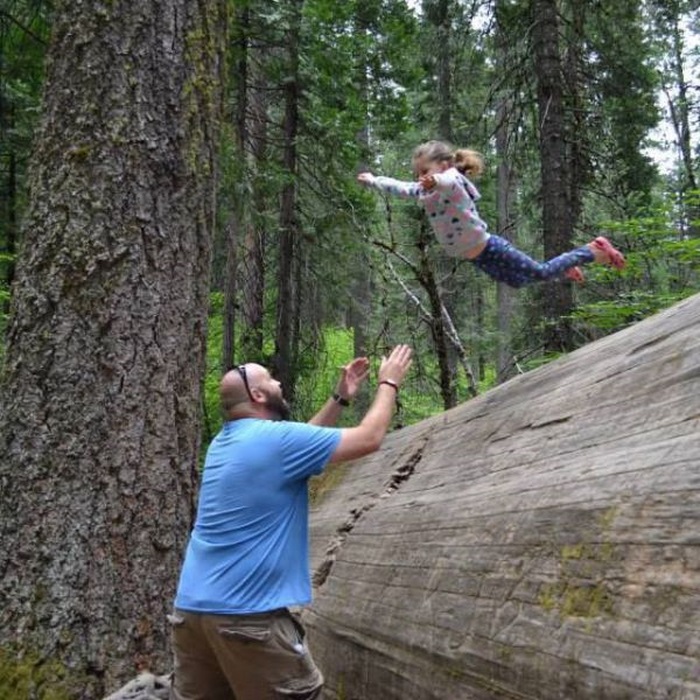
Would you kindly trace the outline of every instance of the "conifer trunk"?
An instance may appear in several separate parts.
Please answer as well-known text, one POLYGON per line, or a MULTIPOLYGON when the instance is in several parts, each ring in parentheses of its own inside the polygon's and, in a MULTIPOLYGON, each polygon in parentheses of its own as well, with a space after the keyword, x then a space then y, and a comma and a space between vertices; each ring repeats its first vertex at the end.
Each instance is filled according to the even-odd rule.
POLYGON ((199 445, 199 410, 204 353, 215 183, 214 149, 220 100, 223 17, 220 3, 190 3, 183 0, 144 0, 138 4, 66 2, 56 4, 42 117, 30 173, 30 202, 17 271, 0 408, 0 696, 69 698, 97 699, 142 668, 160 669, 169 666, 166 614, 171 605, 182 552, 192 519, 199 445))
POLYGON ((299 114, 301 94, 299 50, 302 11, 304 0, 290 0, 288 4, 288 27, 285 35, 288 74, 283 87, 284 95, 283 151, 282 164, 287 180, 282 188, 280 207, 278 269, 278 289, 274 373, 286 389, 287 398, 293 402, 295 366, 294 360, 297 338, 294 328, 297 311, 295 281, 300 242, 300 231, 297 210, 297 185, 298 163, 297 141, 299 132, 299 114))
MULTIPOLYGON (((572 220, 568 195, 570 178, 565 137, 566 123, 564 111, 564 86, 562 61, 559 45, 559 18, 556 0, 533 0, 533 21, 532 38, 537 86, 542 193, 544 252, 544 258, 549 259, 571 248, 572 232, 572 220)), ((546 350, 554 352, 571 349, 573 344, 571 324, 565 319, 573 305, 571 285, 555 282, 545 286, 541 294, 543 315, 546 324, 544 342, 546 350)))

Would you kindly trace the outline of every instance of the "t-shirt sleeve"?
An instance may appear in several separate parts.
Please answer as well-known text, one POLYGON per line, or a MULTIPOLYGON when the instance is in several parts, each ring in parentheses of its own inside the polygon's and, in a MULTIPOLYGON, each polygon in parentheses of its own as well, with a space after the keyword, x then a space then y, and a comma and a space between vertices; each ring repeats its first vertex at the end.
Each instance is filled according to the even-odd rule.
POLYGON ((282 441, 283 471, 290 480, 304 479, 316 474, 320 474, 335 450, 341 438, 341 429, 317 426, 301 423, 295 423, 289 422, 283 436, 282 441))

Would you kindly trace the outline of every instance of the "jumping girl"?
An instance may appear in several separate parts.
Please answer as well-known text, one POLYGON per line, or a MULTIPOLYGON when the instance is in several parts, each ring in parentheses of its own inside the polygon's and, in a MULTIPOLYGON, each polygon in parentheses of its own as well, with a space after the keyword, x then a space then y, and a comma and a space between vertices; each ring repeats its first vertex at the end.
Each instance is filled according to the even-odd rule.
POLYGON ((625 258, 605 237, 600 236, 583 246, 564 253, 545 262, 537 262, 502 237, 488 233, 486 223, 480 218, 475 203, 481 196, 470 179, 482 175, 484 164, 481 155, 475 151, 467 149, 452 150, 450 146, 440 141, 430 141, 417 147, 413 154, 412 163, 417 182, 406 182, 365 172, 358 175, 358 182, 395 196, 417 199, 427 215, 438 240, 448 255, 467 259, 495 280, 516 288, 530 283, 555 279, 564 276, 577 282, 583 282, 584 275, 578 266, 593 263, 605 264, 620 269, 625 265, 625 258))

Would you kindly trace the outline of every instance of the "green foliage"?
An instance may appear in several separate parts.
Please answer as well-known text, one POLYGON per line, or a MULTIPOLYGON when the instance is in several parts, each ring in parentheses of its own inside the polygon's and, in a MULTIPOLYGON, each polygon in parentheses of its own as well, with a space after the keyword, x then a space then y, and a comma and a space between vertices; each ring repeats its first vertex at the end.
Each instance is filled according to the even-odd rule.
MULTIPOLYGON (((621 279, 621 286, 614 298, 591 301, 582 304, 573 315, 574 319, 601 333, 610 333, 643 319, 691 295, 700 291, 700 239, 688 236, 678 224, 677 209, 673 204, 654 209, 647 216, 616 222, 609 222, 607 228, 615 240, 624 241, 627 265, 621 275, 607 268, 597 268, 589 275, 592 281, 610 281, 614 276, 621 279)), ((683 208, 692 207, 698 196, 698 192, 690 192, 683 208)))
MULTIPOLYGON (((353 358, 353 335, 351 330, 339 328, 328 328, 323 330, 321 346, 315 353, 306 355, 302 360, 299 370, 299 379, 294 394, 296 398, 293 413, 298 420, 308 420, 326 401, 332 393, 340 375, 340 368, 353 358)), ((347 420, 347 416, 342 416, 342 420, 347 420)))
POLYGON ((606 333, 611 333, 640 320, 684 298, 676 295, 659 295, 643 291, 621 294, 613 301, 602 301, 590 303, 585 305, 575 312, 574 317, 597 329, 606 333))
MULTIPOLYGON (((296 415, 307 418, 323 403, 337 379, 338 367, 353 357, 352 311, 360 278, 367 286, 364 335, 375 366, 384 350, 397 342, 411 342, 416 356, 413 373, 402 393, 398 423, 408 424, 441 410, 439 371, 427 312, 429 301, 417 277, 421 263, 432 266, 441 294, 482 392, 496 383, 495 360, 501 340, 495 285, 467 264, 446 259, 433 240, 425 240, 415 205, 384 200, 356 186, 355 174, 361 166, 401 177, 408 175, 411 149, 419 142, 437 135, 440 111, 450 111, 453 142, 481 150, 486 155, 488 171, 479 183, 481 214, 495 231, 498 211, 497 158, 507 158, 517 169, 517 244, 530 254, 542 257, 538 129, 535 114, 527 3, 497 3, 498 18, 477 5, 425 2, 417 13, 403 0, 314 0, 304 3, 297 56, 289 57, 285 40, 294 16, 292 3, 276 0, 266 4, 231 2, 231 40, 226 103, 230 110, 220 144, 220 192, 204 398, 204 443, 219 427, 218 384, 221 375, 225 265, 229 249, 228 226, 234 221, 240 234, 236 250, 239 261, 235 354, 238 360, 272 365, 276 351, 279 195, 285 184, 295 184, 299 236, 295 242, 297 300, 294 323, 297 335, 292 358, 296 415), (281 152, 284 95, 295 57, 299 62, 299 128, 295 177, 282 165, 281 152), (262 241, 262 317, 257 328, 248 328, 241 312, 249 298, 249 247, 253 239, 262 241), (507 150, 496 154, 493 143, 502 99, 511 106, 507 150), (237 107, 246 94, 245 142, 239 140, 237 107), (243 92, 238 61, 248 59, 247 92, 243 92), (448 106, 437 98, 449 93, 448 106)), ((570 73, 580 84, 566 84, 568 105, 579 120, 574 142, 585 155, 586 167, 577 176, 585 188, 581 229, 606 230, 628 257, 625 272, 588 266, 586 285, 575 291, 578 308, 571 316, 580 344, 623 327, 699 290, 698 243, 692 228, 699 197, 677 204, 673 179, 663 184, 641 146, 658 115, 655 100, 661 63, 659 48, 636 4, 583 5, 567 2, 561 6, 565 59, 578 67, 570 73)), ((49 13, 47 2, 11 0, 0 20, 0 85, 3 106, 12 110, 0 112, 1 159, 11 152, 18 164, 15 210, 0 210, 0 330, 7 312, 9 265, 13 260, 7 223, 24 209, 24 170, 37 117, 49 13)), ((536 337, 541 327, 536 290, 524 289, 516 293, 510 334, 514 361, 523 372, 553 358, 542 354, 536 337)), ((452 356, 457 401, 468 399, 468 386, 459 362, 452 356)), ((190 48, 197 48, 205 37, 189 37, 190 48)), ((0 180, 3 193, 9 190, 9 179, 0 180)))
POLYGON ((649 193, 656 177, 655 169, 649 157, 638 146, 644 141, 649 130, 658 124, 659 116, 655 95, 660 80, 650 57, 650 33, 644 22, 639 3, 609 3, 596 6, 596 11, 586 13, 585 42, 588 92, 592 105, 590 125, 595 131, 587 137, 596 141, 596 166, 607 180, 610 191, 626 195, 632 192, 649 193))
POLYGON ((4 355, 4 341, 9 305, 10 284, 20 237, 20 223, 26 204, 26 170, 33 132, 38 119, 40 94, 43 77, 43 64, 48 32, 47 15, 49 11, 47 2, 8 0, 0 13, 0 366, 4 355))

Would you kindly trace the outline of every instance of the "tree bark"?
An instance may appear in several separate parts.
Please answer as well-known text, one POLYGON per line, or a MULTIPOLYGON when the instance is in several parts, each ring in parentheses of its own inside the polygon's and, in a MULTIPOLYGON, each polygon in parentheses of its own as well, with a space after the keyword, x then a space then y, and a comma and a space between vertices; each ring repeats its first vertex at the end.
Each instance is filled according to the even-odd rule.
MULTIPOLYGON (((235 365, 235 333, 237 316, 238 266, 239 259, 238 248, 246 218, 245 205, 247 198, 234 191, 225 230, 225 265, 223 291, 224 296, 221 370, 225 373, 235 365)), ((248 69, 250 18, 249 6, 237 7, 232 23, 232 42, 235 47, 233 65, 236 77, 235 106, 232 116, 235 142, 235 156, 238 168, 236 172, 236 185, 246 184, 247 172, 245 167, 248 138, 248 69)))
MULTIPOLYGON (((347 322, 353 333, 353 357, 367 356, 369 352, 369 341, 368 334, 372 304, 372 270, 370 256, 364 249, 360 249, 359 254, 362 258, 352 282, 347 317, 347 322)), ((357 172, 363 172, 372 169, 366 158, 370 151, 370 94, 368 60, 367 54, 359 54, 356 59, 353 79, 357 92, 365 108, 365 120, 357 135, 357 141, 363 157, 357 168, 357 172)), ((376 10, 372 2, 363 1, 355 4, 354 30, 357 37, 367 37, 372 30, 372 22, 376 10)), ((370 404, 369 392, 364 386, 354 400, 352 410, 358 420, 364 415, 370 404)))
MULTIPOLYGON (((565 72, 564 82, 567 86, 570 109, 570 132, 582 137, 568 139, 565 147, 568 154, 567 160, 569 173, 568 192, 568 213, 570 221, 570 232, 572 232, 576 223, 580 220, 584 204, 584 191, 586 184, 590 179, 590 170, 589 159, 590 147, 583 135, 587 133, 587 128, 584 79, 582 75, 582 68, 585 64, 585 51, 583 45, 585 33, 585 22, 587 5, 575 2, 570 5, 567 21, 568 30, 566 36, 566 56, 562 66, 565 72)), ((574 236, 570 233, 561 243, 570 247, 574 236)))
MULTIPOLYGON (((516 233, 512 207, 517 198, 515 172, 508 163, 507 158, 508 128, 510 108, 510 101, 505 96, 498 104, 498 124, 495 139, 498 158, 497 175, 498 198, 497 205, 498 216, 497 225, 500 234, 514 243, 516 233)), ((498 326, 499 334, 497 349, 497 379, 500 384, 514 375, 513 353, 511 339, 511 325, 513 313, 513 292, 507 284, 498 283, 497 289, 498 326)))
POLYGON ((452 142, 452 90, 451 71, 452 67, 451 56, 451 13, 450 0, 437 0, 435 8, 436 15, 435 20, 437 39, 436 53, 437 67, 438 99, 437 103, 438 111, 438 133, 440 137, 448 142, 452 142))
POLYGON ((430 329, 439 369, 439 380, 441 396, 445 410, 454 407, 457 399, 452 368, 450 361, 447 334, 442 311, 444 307, 434 269, 434 263, 428 255, 428 240, 434 235, 429 229, 427 221, 423 220, 421 224, 421 228, 419 245, 418 280, 428 297, 431 316, 430 329))
POLYGON ((184 0, 146 0, 136 5, 63 2, 56 6, 42 118, 30 172, 30 202, 17 270, 1 402, 0 445, 0 601, 0 696, 10 697, 31 665, 26 697, 44 696, 96 699, 141 668, 166 666, 167 621, 184 544, 192 521, 199 446, 199 411, 203 371, 212 229, 214 225, 215 151, 220 100, 223 3, 189 3, 184 0))
POLYGON ((280 237, 278 265, 279 272, 277 310, 275 371, 277 377, 286 389, 288 400, 293 401, 294 373, 293 361, 295 342, 294 334, 295 302, 297 297, 294 290, 296 245, 298 237, 297 198, 297 138, 299 126, 299 101, 301 88, 299 82, 299 40, 303 0, 289 0, 289 24, 286 36, 288 74, 284 86, 284 100, 285 110, 283 132, 283 166, 287 179, 281 193, 280 223, 279 232, 280 237))
MULTIPOLYGON (((532 37, 537 89, 538 112, 539 116, 544 248, 544 256, 547 260, 571 248, 571 234, 572 226, 568 196, 570 174, 567 164, 562 63, 559 46, 559 18, 556 0, 533 0, 533 22, 532 37)), ((548 283, 541 297, 545 328, 544 343, 546 350, 555 352, 570 349, 572 345, 572 328, 565 318, 573 306, 571 286, 567 284, 548 283)))
POLYGON ((251 198, 253 205, 248 218, 242 252, 241 283, 243 316, 245 327, 241 334, 241 352, 243 358, 263 361, 263 342, 264 302, 266 283, 266 250, 267 246, 266 217, 269 208, 267 188, 259 175, 264 169, 266 160, 268 95, 266 89, 266 79, 261 64, 265 60, 259 50, 251 49, 249 69, 254 86, 249 91, 250 122, 248 132, 250 140, 250 154, 246 154, 249 164, 252 191, 251 198))

